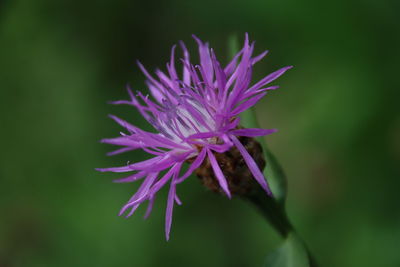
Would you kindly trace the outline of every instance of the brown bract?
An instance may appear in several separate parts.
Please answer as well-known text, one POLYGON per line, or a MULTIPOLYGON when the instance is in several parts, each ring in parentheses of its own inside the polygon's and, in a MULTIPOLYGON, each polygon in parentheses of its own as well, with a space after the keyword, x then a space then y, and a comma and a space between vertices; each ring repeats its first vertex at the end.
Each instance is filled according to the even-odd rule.
MULTIPOLYGON (((219 153, 213 152, 223 173, 227 180, 230 192, 234 195, 238 195, 242 196, 248 194, 260 186, 258 184, 255 180, 239 151, 236 147, 232 147, 230 150, 224 153, 219 153)), ((208 158, 206 158, 202 165, 195 170, 195 174, 199 177, 204 186, 215 192, 224 193, 219 184, 215 176, 210 162, 208 158)), ((261 146, 254 138, 244 137, 239 137, 240 142, 244 145, 246 149, 255 161, 260 169, 263 170, 266 164, 263 155, 261 146)))

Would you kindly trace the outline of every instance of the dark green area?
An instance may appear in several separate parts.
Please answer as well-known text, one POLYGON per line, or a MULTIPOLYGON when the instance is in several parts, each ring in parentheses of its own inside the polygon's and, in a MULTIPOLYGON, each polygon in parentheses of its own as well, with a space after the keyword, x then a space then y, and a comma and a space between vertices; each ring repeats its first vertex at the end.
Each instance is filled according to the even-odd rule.
POLYGON ((279 245, 279 238, 252 207, 238 199, 230 201, 205 190, 194 177, 177 188, 184 205, 175 209, 171 240, 167 243, 164 238, 164 217, 166 190, 162 190, 149 221, 142 220, 143 206, 133 217, 126 219, 117 216, 120 207, 136 190, 137 184, 115 184, 110 181, 119 175, 96 173, 93 168, 122 165, 140 159, 144 154, 139 151, 109 158, 104 155, 113 147, 97 143, 101 138, 116 136, 121 129, 106 116, 110 113, 118 115, 137 125, 150 129, 136 111, 128 107, 106 105, 106 101, 127 98, 125 86, 128 82, 136 89, 145 90, 144 78, 134 63, 137 58, 151 69, 165 66, 172 45, 182 38, 196 55, 191 33, 211 42, 222 62, 226 62, 228 40, 233 33, 242 37, 246 31, 257 41, 256 51, 270 50, 270 55, 255 67, 255 79, 284 65, 296 66, 277 81, 282 88, 269 94, 257 107, 260 123, 264 128, 278 128, 279 132, 267 137, 267 143, 284 168, 288 178, 288 214, 321 266, 335 267, 374 266, 400 266, 400 221, 399 202, 400 122, 398 65, 400 61, 400 26, 398 18, 399 1, 380 1, 254 0, 192 1, 92 1, 10 0, 0 2, 0 126, 1 134, 0 185, 0 266, 259 266, 264 263, 265 255, 279 245))

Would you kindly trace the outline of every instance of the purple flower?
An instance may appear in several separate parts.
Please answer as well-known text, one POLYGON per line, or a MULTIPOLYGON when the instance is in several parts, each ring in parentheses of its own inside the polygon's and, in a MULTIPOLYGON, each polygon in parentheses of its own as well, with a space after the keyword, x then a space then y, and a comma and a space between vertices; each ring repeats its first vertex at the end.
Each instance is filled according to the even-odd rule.
POLYGON ((255 179, 267 193, 272 194, 263 174, 252 157, 238 138, 262 136, 273 133, 275 129, 244 129, 239 127, 240 113, 253 106, 270 90, 278 88, 278 86, 266 86, 292 67, 285 67, 273 72, 251 86, 252 66, 266 55, 267 51, 253 57, 254 42, 250 44, 246 33, 244 46, 225 67, 221 66, 214 53, 208 44, 193 36, 199 47, 200 65, 195 65, 190 62, 189 53, 183 42, 179 42, 183 52, 182 65, 182 76, 178 75, 175 64, 175 46, 172 47, 170 62, 167 63, 167 73, 156 70, 157 79, 150 75, 146 69, 138 62, 140 68, 148 79, 146 83, 154 100, 140 92, 135 95, 128 89, 130 100, 115 101, 114 104, 126 104, 136 107, 143 117, 156 129, 156 133, 145 131, 115 116, 110 117, 128 131, 119 137, 101 140, 106 143, 123 147, 108 154, 112 155, 140 148, 152 156, 150 159, 120 167, 97 169, 104 172, 132 172, 130 176, 115 181, 118 182, 131 182, 143 179, 142 183, 138 190, 121 209, 119 216, 125 213, 130 217, 142 202, 149 201, 145 218, 150 214, 157 192, 168 183, 170 184, 166 211, 166 223, 165 228, 167 241, 170 232, 174 202, 181 204, 175 187, 189 177, 205 160, 209 162, 221 189, 230 199, 231 195, 227 181, 214 153, 223 153, 234 147, 239 151, 255 179), (190 164, 186 172, 181 173, 181 168, 185 162, 190 164))

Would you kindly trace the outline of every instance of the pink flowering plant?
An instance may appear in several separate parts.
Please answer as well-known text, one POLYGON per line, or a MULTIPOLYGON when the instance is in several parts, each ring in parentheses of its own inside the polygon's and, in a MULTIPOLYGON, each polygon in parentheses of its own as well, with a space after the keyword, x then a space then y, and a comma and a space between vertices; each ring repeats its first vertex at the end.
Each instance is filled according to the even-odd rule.
POLYGON ((111 102, 115 104, 125 104, 135 107, 155 130, 151 132, 145 131, 124 120, 113 115, 109 116, 126 130, 119 137, 103 139, 104 143, 120 146, 117 150, 108 154, 113 155, 133 150, 140 149, 151 156, 150 159, 118 167, 96 169, 102 172, 129 173, 127 177, 115 181, 126 182, 142 181, 138 190, 121 209, 119 215, 131 216, 140 205, 147 201, 148 205, 145 217, 150 214, 158 191, 165 186, 169 187, 166 211, 165 232, 168 241, 170 234, 174 204, 181 204, 176 187, 194 173, 203 179, 205 185, 229 197, 236 195, 252 200, 265 212, 264 206, 272 207, 271 214, 265 214, 271 223, 277 227, 284 236, 288 236, 292 229, 284 214, 283 204, 274 198, 264 171, 265 162, 270 163, 268 154, 260 160, 255 159, 263 152, 254 138, 275 133, 276 129, 263 129, 256 127, 243 128, 250 123, 242 121, 251 108, 270 91, 278 88, 277 85, 269 85, 293 66, 284 67, 268 75, 256 82, 252 81, 253 66, 266 55, 267 51, 254 56, 254 42, 250 43, 246 33, 243 47, 226 66, 222 66, 215 54, 208 44, 193 36, 198 45, 199 55, 199 64, 192 63, 189 52, 183 42, 179 43, 183 56, 176 61, 176 46, 172 47, 170 60, 166 65, 166 71, 156 70, 152 76, 141 63, 137 63, 147 79, 146 83, 150 95, 128 89, 130 99, 111 102), (250 188, 260 188, 260 190, 239 190, 243 184, 251 184, 250 188), (284 218, 284 222, 273 223, 276 216, 284 218), (243 162, 239 170, 235 162, 243 162), (246 176, 251 177, 252 181, 241 179, 246 176), (230 170, 225 166, 232 166, 230 170), (189 166, 183 171, 186 164, 189 166))

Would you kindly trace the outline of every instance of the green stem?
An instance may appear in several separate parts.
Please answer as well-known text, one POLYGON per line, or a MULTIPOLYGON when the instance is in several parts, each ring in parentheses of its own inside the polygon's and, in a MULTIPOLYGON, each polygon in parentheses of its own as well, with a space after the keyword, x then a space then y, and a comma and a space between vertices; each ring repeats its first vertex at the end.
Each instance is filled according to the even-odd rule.
POLYGON ((283 238, 287 237, 289 233, 293 231, 293 228, 288 218, 282 205, 277 202, 274 198, 266 195, 265 191, 260 188, 256 192, 246 197, 248 200, 255 205, 255 206, 267 220, 280 234, 283 238))
POLYGON ((285 239, 289 236, 289 234, 295 235, 298 241, 302 243, 307 253, 309 264, 310 267, 318 267, 317 263, 315 259, 312 255, 308 247, 300 237, 292 225, 285 211, 284 204, 278 201, 271 196, 267 196, 264 190, 259 186, 255 192, 244 197, 244 198, 252 203, 267 220, 278 233, 285 239))

